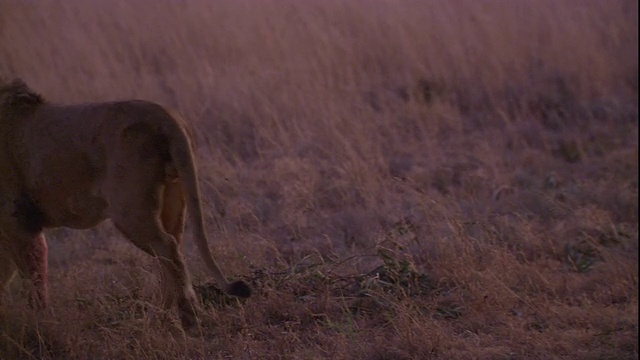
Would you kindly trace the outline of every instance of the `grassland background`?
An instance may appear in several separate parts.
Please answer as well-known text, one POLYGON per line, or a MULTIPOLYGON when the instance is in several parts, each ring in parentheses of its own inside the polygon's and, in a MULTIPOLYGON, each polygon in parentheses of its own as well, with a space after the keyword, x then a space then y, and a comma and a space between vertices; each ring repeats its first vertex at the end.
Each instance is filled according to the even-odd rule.
MULTIPOLYGON (((155 101, 180 112, 190 123, 195 138, 212 248, 227 274, 249 279, 257 291, 251 300, 207 307, 200 337, 184 337, 175 324, 175 314, 159 310, 157 265, 127 242, 107 223, 92 231, 53 230, 49 235, 52 310, 36 315, 26 305, 19 280, 4 294, 6 311, 1 320, 0 358, 237 359, 638 359, 638 1, 338 1, 248 0, 226 1, 0 1, 0 77, 20 77, 52 102, 67 103, 137 98, 155 101), (219 213, 224 213, 220 227, 212 226, 219 213)), ((210 280, 188 236, 184 248, 197 285, 210 280)))

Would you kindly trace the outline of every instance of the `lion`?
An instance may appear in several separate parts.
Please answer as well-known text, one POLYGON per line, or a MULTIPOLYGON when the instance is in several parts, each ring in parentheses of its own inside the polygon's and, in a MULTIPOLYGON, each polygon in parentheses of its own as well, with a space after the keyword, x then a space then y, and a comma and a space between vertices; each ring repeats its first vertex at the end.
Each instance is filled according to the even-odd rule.
POLYGON ((48 306, 47 276, 47 246, 44 229, 60 227, 87 229, 109 219, 121 233, 140 249, 159 260, 165 273, 163 277, 165 306, 169 309, 176 304, 183 327, 190 328, 198 323, 196 297, 180 247, 183 236, 187 208, 199 251, 216 282, 227 294, 240 297, 250 297, 251 290, 244 281, 228 282, 211 255, 205 230, 194 156, 191 141, 183 121, 156 103, 139 100, 84 104, 67 106, 51 104, 34 92, 20 78, 0 87, 0 292, 17 271, 31 284, 30 303, 39 310, 48 306))

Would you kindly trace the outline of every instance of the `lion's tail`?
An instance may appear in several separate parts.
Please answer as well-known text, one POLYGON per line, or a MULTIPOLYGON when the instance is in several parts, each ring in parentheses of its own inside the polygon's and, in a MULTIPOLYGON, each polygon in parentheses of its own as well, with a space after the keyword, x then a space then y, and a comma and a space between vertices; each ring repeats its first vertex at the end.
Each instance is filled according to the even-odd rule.
POLYGON ((170 141, 170 155, 185 189, 187 207, 193 228, 193 235, 202 257, 210 271, 212 272, 215 280, 219 287, 223 289, 227 294, 242 297, 249 297, 251 293, 249 286, 244 281, 238 281, 231 283, 227 281, 213 257, 208 245, 207 237, 205 232, 204 219, 201 204, 201 198, 198 184, 197 173, 190 140, 183 128, 172 122, 164 132, 170 141))

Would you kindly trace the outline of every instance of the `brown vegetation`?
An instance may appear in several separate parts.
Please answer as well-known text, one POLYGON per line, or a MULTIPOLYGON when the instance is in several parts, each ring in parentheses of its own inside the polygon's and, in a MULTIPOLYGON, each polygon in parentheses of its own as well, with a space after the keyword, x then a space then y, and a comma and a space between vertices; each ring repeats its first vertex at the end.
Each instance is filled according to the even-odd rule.
POLYGON ((51 101, 63 103, 141 98, 173 107, 190 121, 196 144, 211 246, 226 270, 252 283, 256 296, 244 302, 222 297, 208 284, 207 271, 187 239, 185 248, 207 317, 200 336, 184 337, 174 315, 162 312, 156 263, 127 243, 108 222, 91 231, 56 230, 49 235, 52 310, 41 315, 30 310, 18 280, 4 296, 6 309, 0 320, 0 358, 249 359, 463 359, 638 358, 638 5, 636 1, 382 1, 372 2, 252 0, 178 3, 143 1, 0 2, 0 77, 20 77, 51 101), (224 211, 221 227, 214 226, 213 203, 224 211))

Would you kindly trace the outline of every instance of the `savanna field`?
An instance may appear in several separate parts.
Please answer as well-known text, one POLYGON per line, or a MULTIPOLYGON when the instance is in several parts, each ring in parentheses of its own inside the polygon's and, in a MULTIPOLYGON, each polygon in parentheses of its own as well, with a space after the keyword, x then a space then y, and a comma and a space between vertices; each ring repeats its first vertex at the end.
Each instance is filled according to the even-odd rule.
POLYGON ((64 104, 138 98, 157 102, 184 115, 194 138, 210 246, 226 274, 250 282, 255 295, 243 301, 218 294, 187 230, 183 248, 202 304, 203 325, 195 336, 182 332, 176 313, 162 310, 159 264, 123 238, 108 221, 89 231, 59 229, 48 231, 51 308, 39 314, 30 308, 19 277, 3 293, 4 310, 0 319, 0 359, 638 359, 638 2, 633 0, 391 1, 196 0, 187 2, 157 1, 0 1, 0 79, 21 78, 51 102, 64 104))

